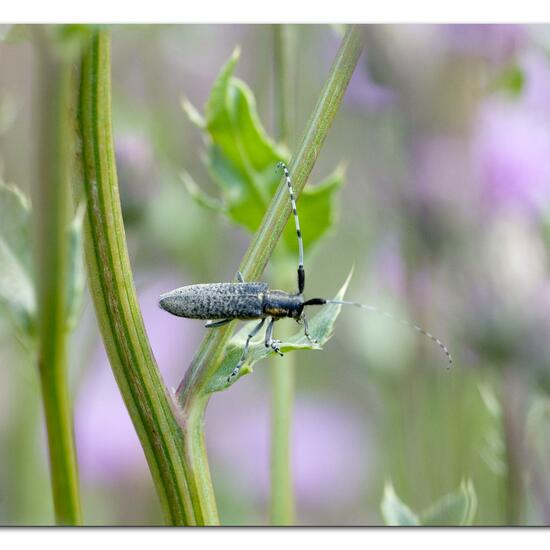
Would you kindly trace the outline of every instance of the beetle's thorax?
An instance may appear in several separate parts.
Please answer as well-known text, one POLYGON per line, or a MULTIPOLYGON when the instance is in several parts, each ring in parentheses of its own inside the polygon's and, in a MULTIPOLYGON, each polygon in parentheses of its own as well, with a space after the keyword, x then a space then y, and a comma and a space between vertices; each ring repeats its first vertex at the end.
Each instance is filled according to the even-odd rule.
POLYGON ((264 313, 268 316, 279 318, 289 317, 297 319, 301 317, 304 305, 304 300, 303 295, 297 294, 292 294, 279 290, 269 290, 264 297, 264 313))

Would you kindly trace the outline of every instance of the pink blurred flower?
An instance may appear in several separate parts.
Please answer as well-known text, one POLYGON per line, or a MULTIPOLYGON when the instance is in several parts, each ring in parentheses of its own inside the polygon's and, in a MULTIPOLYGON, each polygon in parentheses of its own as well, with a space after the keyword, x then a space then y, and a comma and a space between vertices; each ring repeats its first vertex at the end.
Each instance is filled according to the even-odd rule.
POLYGON ((397 235, 390 235, 382 240, 382 241, 375 251, 372 263, 373 269, 378 280, 382 282, 383 290, 395 296, 403 295, 406 287, 406 269, 402 255, 399 241, 397 235))
POLYGON ((360 58, 356 69, 354 72, 347 88, 345 98, 348 103, 364 109, 369 112, 376 112, 384 110, 395 105, 398 97, 397 92, 388 87, 374 81, 371 77, 365 52, 360 58))
POLYGON ((479 115, 473 143, 473 153, 475 166, 485 199, 489 208, 502 207, 533 213, 541 211, 549 204, 550 196, 550 128, 549 120, 519 103, 494 100, 486 103, 482 108, 479 115))
POLYGON ((527 37, 527 30, 523 25, 502 24, 452 24, 443 26, 445 33, 448 49, 463 55, 472 55, 486 59, 490 62, 497 64, 508 61, 513 55, 517 53, 525 42, 527 37))
POLYGON ((520 99, 520 102, 523 107, 547 117, 550 116, 550 62, 546 54, 541 51, 531 50, 520 57, 520 68, 523 73, 524 83, 520 99))
MULTIPOLYGON (((344 99, 347 104, 370 113, 376 113, 385 110, 394 106, 398 98, 395 90, 377 81, 372 76, 367 51, 361 54, 345 93, 344 99)), ((322 60, 325 71, 329 71, 340 43, 341 37, 335 32, 327 32, 326 39, 322 41, 321 50, 322 60)))
POLYGON ((520 57, 519 67, 523 74, 524 83, 519 98, 499 97, 488 99, 480 108, 474 129, 473 146, 473 159, 477 177, 484 197, 489 208, 501 207, 531 214, 539 214, 546 209, 550 199, 550 167, 548 163, 550 152, 550 97, 548 93, 550 86, 550 62, 541 52, 529 51, 520 57))
POLYGON ((410 171, 411 185, 406 188, 416 201, 428 204, 434 204, 439 208, 445 205, 451 205, 456 209, 462 203, 469 203, 472 195, 472 188, 470 184, 472 178, 470 156, 467 146, 461 138, 443 133, 414 136, 409 147, 410 171))
MULTIPOLYGON (((366 450, 367 426, 351 407, 340 402, 314 401, 298 397, 295 404, 292 440, 292 465, 297 505, 334 507, 357 498, 364 492, 364 483, 370 466, 366 450)), ((229 392, 216 395, 209 407, 206 429, 208 445, 212 462, 215 467, 231 477, 242 492, 264 502, 268 499, 270 482, 270 437, 271 425, 269 396, 251 380, 243 380, 229 392)))

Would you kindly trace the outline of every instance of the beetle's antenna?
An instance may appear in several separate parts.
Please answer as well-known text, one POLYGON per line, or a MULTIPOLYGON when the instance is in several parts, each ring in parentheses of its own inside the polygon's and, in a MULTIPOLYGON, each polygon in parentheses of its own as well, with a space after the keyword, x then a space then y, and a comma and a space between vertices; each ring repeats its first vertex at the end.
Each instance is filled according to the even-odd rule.
POLYGON ((304 290, 305 284, 304 259, 303 243, 294 194, 291 182, 290 174, 286 165, 284 162, 279 162, 276 167, 283 170, 286 182, 290 197, 292 209, 294 217, 298 241, 299 251, 298 276, 298 293, 302 294, 304 290))
POLYGON ((362 304, 357 302, 338 300, 316 298, 312 298, 304 303, 305 306, 312 305, 336 304, 339 305, 349 305, 379 314, 387 318, 413 329, 427 337, 437 344, 446 355, 448 362, 447 368, 451 368, 453 364, 453 359, 448 349, 442 341, 431 333, 416 325, 405 320, 398 318, 386 311, 380 309, 375 306, 362 304))

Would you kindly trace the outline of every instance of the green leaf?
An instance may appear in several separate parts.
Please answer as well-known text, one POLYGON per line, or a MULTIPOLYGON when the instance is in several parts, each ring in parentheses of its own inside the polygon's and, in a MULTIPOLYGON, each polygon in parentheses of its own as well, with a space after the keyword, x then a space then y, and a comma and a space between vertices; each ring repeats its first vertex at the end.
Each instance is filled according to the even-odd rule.
MULTIPOLYGON (((321 350, 323 345, 331 338, 336 320, 341 310, 342 305, 330 304, 325 306, 314 316, 308 320, 310 336, 316 343, 311 342, 306 338, 302 326, 297 330, 295 334, 280 344, 281 351, 286 352, 309 349, 321 350)), ((235 382, 228 383, 227 379, 240 359, 244 348, 245 341, 252 328, 259 323, 258 319, 243 325, 241 329, 235 333, 226 348, 224 357, 217 371, 212 378, 206 391, 208 393, 224 390, 235 382)), ((265 348, 263 330, 259 335, 250 343, 248 356, 236 379, 252 372, 252 366, 259 361, 276 353, 270 348, 265 348)), ((352 275, 351 271, 346 280, 334 299, 343 299, 346 290, 352 275)))
MULTIPOLYGON (((239 56, 237 48, 219 73, 205 107, 204 118, 186 99, 182 99, 182 107, 192 122, 204 132, 207 144, 204 162, 210 176, 219 189, 222 197, 219 201, 200 192, 190 177, 185 180, 186 187, 195 201, 207 208, 220 210, 231 220, 252 232, 256 231, 283 175, 275 169, 279 161, 288 161, 290 155, 283 145, 275 143, 266 132, 259 118, 253 93, 244 82, 233 76, 239 56), (217 204, 224 204, 224 209, 219 208, 217 204)), ((307 251, 334 223, 334 195, 343 182, 344 170, 340 167, 320 185, 305 188, 298 202, 298 209, 304 233, 304 245, 307 251)), ((282 241, 284 249, 290 253, 296 253, 296 237, 293 223, 289 223, 282 241)))
POLYGON ((521 67, 517 64, 513 64, 505 69, 502 73, 499 74, 494 84, 494 88, 497 90, 501 90, 508 93, 514 97, 519 97, 523 91, 525 84, 525 75, 521 67))
POLYGON ((29 202, 17 187, 0 182, 0 302, 10 313, 18 330, 25 336, 32 337, 35 327, 36 301, 32 271, 32 254, 30 234, 30 209, 29 202))
MULTIPOLYGON (((31 209, 29 200, 16 186, 0 182, 0 303, 10 314, 16 328, 24 338, 33 340, 35 332, 36 310, 36 292, 34 284, 34 269, 32 253, 31 222, 31 209)), ((80 205, 74 219, 67 229, 67 236, 69 249, 68 260, 67 295, 67 326, 70 330, 76 324, 81 308, 85 284, 83 259, 82 226, 85 205, 80 205)))
POLYGON ((474 520, 477 508, 477 499, 474 487, 471 480, 464 480, 457 491, 447 494, 421 514, 422 525, 437 526, 472 525, 474 520))
POLYGON ((421 524, 418 517, 406 504, 404 504, 400 499, 395 492, 392 484, 390 482, 385 485, 381 508, 382 515, 386 524, 390 526, 417 526, 421 524))

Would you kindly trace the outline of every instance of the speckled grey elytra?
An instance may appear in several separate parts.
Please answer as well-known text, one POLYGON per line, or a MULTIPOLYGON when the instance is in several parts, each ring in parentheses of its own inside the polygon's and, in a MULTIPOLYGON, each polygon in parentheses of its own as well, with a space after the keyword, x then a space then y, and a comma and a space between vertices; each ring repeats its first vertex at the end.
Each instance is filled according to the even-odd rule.
POLYGON ((160 296, 160 306, 167 311, 177 316, 194 319, 236 319, 249 320, 263 317, 264 298, 268 290, 268 284, 260 282, 252 283, 219 283, 191 285, 176 289, 160 296))

